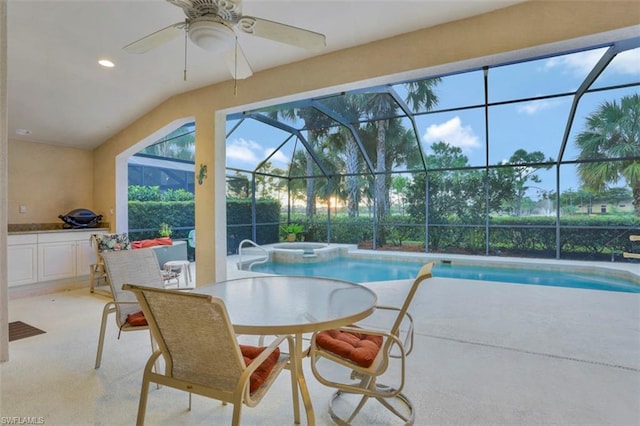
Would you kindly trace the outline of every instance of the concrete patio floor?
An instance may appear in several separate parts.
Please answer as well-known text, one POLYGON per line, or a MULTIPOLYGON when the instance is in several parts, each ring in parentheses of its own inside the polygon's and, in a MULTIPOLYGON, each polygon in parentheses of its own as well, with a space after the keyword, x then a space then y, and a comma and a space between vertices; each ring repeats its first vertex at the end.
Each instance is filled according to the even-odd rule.
MULTIPOLYGON (((415 349, 409 358, 405 392, 417 407, 416 424, 577 424, 640 425, 640 294, 497 283, 433 277, 420 288, 411 310, 416 322, 415 349)), ((10 321, 23 321, 48 333, 10 343, 11 361, 0 365, 0 416, 4 419, 11 417, 41 417, 46 425, 129 425, 135 422, 143 366, 150 353, 148 335, 144 333, 124 333, 118 341, 115 322, 109 323, 102 366, 98 371, 93 368, 102 308, 108 299, 81 289, 11 300, 9 306, 10 321)), ((215 401, 194 396, 193 411, 187 411, 187 394, 167 388, 151 389, 146 424, 230 424, 232 409, 215 401)), ((293 425, 288 373, 284 372, 259 407, 243 409, 242 425, 293 425)), ((305 371, 319 426, 333 424, 325 410, 332 391, 316 382, 305 359, 305 371)), ((380 304, 397 305, 403 298, 410 280, 366 284, 378 294, 380 304)), ((386 420, 364 414, 356 424, 389 424, 386 420)))

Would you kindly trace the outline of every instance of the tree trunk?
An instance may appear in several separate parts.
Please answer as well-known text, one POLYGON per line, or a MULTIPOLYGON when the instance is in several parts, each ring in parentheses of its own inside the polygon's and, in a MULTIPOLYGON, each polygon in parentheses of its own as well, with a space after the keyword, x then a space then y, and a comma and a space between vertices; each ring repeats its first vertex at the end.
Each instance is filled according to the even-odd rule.
POLYGON ((359 215, 358 198, 358 193, 359 189, 358 182, 358 176, 354 176, 358 171, 358 160, 359 150, 355 141, 352 137, 348 137, 346 145, 346 170, 347 178, 346 176, 347 198, 347 211, 349 217, 355 217, 359 215))
POLYGON ((386 139, 387 121, 382 120, 377 122, 376 123, 377 133, 376 156, 375 196, 376 208, 376 217, 378 224, 378 229, 377 238, 379 244, 386 244, 386 238, 384 228, 379 226, 383 218, 387 216, 386 201, 387 194, 385 170, 386 148, 386 139))
POLYGON ((313 162, 314 161, 309 152, 305 152, 306 162, 306 217, 314 216, 316 213, 315 190, 314 183, 315 185, 315 178, 310 177, 314 175, 313 162))
POLYGON ((515 211, 516 212, 514 212, 517 217, 521 216, 522 210, 521 212, 522 206, 522 202, 524 195, 524 190, 520 189, 517 190, 516 203, 514 207, 515 211))

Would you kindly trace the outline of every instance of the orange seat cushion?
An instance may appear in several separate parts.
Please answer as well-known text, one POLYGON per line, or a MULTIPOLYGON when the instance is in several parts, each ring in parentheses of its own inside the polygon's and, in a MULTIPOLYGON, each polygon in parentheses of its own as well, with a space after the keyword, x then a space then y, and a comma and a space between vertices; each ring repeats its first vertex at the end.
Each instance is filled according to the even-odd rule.
POLYGON ((127 317, 126 321, 129 325, 133 327, 140 326, 144 326, 148 325, 146 318, 144 317, 144 313, 141 311, 135 313, 127 315, 127 317))
POLYGON ((146 248, 151 247, 165 245, 173 245, 173 240, 169 237, 159 237, 161 238, 150 239, 137 241, 133 241, 130 246, 134 249, 146 248))
MULTIPOLYGON (((262 363, 252 374, 250 378, 250 393, 254 392, 261 387, 264 382, 269 376, 280 356, 280 351, 277 347, 262 363)), ((246 365, 249 366, 253 361, 256 358, 267 348, 263 347, 259 347, 244 345, 239 345, 246 365)))
MULTIPOLYGON (((382 336, 331 329, 320 332, 316 336, 316 342, 317 346, 344 358, 348 359, 361 366, 368 367, 372 364, 382 345, 383 340, 382 336)), ((351 324, 349 327, 358 327, 351 324)))

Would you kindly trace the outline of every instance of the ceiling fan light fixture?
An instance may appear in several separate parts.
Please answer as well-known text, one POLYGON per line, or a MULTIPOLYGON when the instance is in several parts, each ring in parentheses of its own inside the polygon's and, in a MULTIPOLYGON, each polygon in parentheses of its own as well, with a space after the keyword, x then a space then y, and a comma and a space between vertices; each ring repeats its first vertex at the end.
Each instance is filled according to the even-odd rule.
POLYGON ((112 68, 116 65, 113 62, 108 59, 100 59, 99 61, 98 59, 98 64, 106 68, 112 68))
POLYGON ((222 23, 209 20, 200 20, 190 23, 188 30, 189 37, 194 44, 205 50, 218 53, 226 51, 232 48, 235 40, 235 34, 233 30, 222 23))

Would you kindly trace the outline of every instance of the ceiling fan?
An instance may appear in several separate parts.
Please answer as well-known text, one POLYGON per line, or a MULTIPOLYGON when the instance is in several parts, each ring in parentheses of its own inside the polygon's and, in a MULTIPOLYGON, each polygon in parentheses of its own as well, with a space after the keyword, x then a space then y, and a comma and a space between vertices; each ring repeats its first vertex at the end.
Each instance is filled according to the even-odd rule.
POLYGON ((234 79, 243 79, 252 75, 252 71, 247 59, 237 41, 235 30, 260 37, 311 50, 319 50, 326 46, 325 36, 319 33, 296 27, 260 18, 242 15, 242 0, 166 0, 170 3, 183 9, 186 16, 185 21, 176 23, 148 35, 122 48, 129 53, 144 53, 169 41, 186 32, 190 40, 202 49, 218 54, 223 54, 229 69, 234 79))

